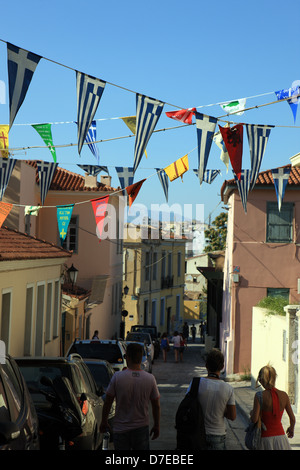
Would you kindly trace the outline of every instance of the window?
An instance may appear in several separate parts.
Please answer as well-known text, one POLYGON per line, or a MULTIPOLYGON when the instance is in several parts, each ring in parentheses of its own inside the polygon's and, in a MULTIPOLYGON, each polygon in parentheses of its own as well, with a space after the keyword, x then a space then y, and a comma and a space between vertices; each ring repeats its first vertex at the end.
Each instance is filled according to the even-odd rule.
POLYGON ((153 253, 153 259, 152 274, 152 278, 153 280, 157 280, 157 265, 158 255, 155 251, 155 253, 153 253))
POLYGON ((282 297, 289 301, 289 289, 287 288, 267 288, 267 296, 270 297, 282 297))
POLYGON ((160 326, 164 326, 165 320, 165 298, 161 298, 160 303, 160 326))
POLYGON ((293 240, 293 203, 282 203, 281 210, 279 213, 277 202, 267 202, 267 242, 272 243, 291 243, 293 240))
POLYGON ((78 216, 72 216, 70 220, 66 237, 62 245, 63 248, 69 250, 73 250, 73 252, 77 253, 78 251, 78 216))
POLYGON ((26 304, 25 321, 24 344, 24 355, 26 356, 31 355, 32 332, 33 318, 33 304, 34 292, 34 288, 31 284, 27 286, 26 295, 26 304))
POLYGON ((52 308, 53 301, 52 297, 53 285, 50 281, 47 285, 47 296, 46 315, 46 328, 45 337, 46 341, 51 341, 51 328, 52 308))
POLYGON ((11 291, 3 290, 2 293, 2 300, 1 321, 1 339, 6 344, 6 348, 8 351, 9 347, 10 325, 11 319, 11 291))
POLYGON ((53 338, 55 338, 59 336, 60 322, 60 307, 61 303, 60 292, 60 284, 59 280, 56 280, 54 284, 54 306, 53 311, 53 338))
POLYGON ((151 265, 150 267, 151 261, 151 257, 150 252, 146 252, 145 270, 145 281, 149 281, 150 280, 151 270, 151 265))
POLYGON ((155 298, 153 301, 152 299, 151 314, 151 323, 152 325, 156 325, 156 314, 157 302, 155 298))
POLYGON ((180 295, 177 295, 176 298, 176 321, 179 321, 180 317, 180 295))
POLYGON ((181 275, 181 256, 182 254, 180 250, 177 254, 177 276, 180 277, 181 275))
POLYGON ((36 317, 36 328, 35 351, 35 355, 39 356, 43 356, 43 343, 44 337, 43 333, 44 329, 44 322, 45 300, 45 284, 41 284, 37 286, 37 294, 36 317))

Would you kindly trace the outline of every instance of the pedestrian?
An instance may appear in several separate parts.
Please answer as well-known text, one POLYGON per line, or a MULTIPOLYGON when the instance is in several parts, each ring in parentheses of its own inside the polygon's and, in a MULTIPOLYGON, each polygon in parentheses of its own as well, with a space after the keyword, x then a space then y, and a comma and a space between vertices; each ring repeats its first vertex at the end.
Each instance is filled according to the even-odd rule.
POLYGON ((108 415, 114 400, 116 400, 116 408, 113 426, 113 438, 115 450, 149 450, 149 435, 154 439, 158 438, 160 430, 160 396, 156 381, 153 375, 146 372, 141 369, 141 363, 143 355, 143 349, 141 345, 137 343, 130 343, 127 348, 126 355, 128 369, 116 372, 113 376, 106 391, 106 398, 104 404, 100 431, 104 432, 109 429, 108 420, 108 415), (149 434, 149 402, 152 406, 153 426, 149 434))
POLYGON ((175 331, 173 336, 172 339, 174 351, 175 357, 175 362, 178 363, 179 355, 180 344, 181 338, 178 332, 179 331, 175 331))
MULTIPOLYGON (((198 392, 198 400, 202 408, 205 426, 207 447, 208 450, 226 450, 226 425, 225 418, 234 421, 236 418, 236 407, 233 387, 228 383, 220 379, 220 374, 224 367, 224 357, 221 351, 217 349, 213 349, 208 353, 206 361, 207 377, 201 377, 198 392)), ((192 385, 190 384, 188 391, 192 385)))
POLYGON ((259 450, 292 450, 288 440, 294 436, 295 418, 294 414, 292 410, 289 398, 286 392, 276 389, 275 384, 277 376, 276 370, 269 364, 262 368, 259 372, 256 385, 260 383, 265 390, 262 393, 262 410, 256 393, 253 408, 250 415, 251 422, 256 423, 261 415, 262 427, 261 441, 259 450), (288 414, 290 425, 287 429, 285 434, 281 421, 284 410, 288 414))
POLYGON ((201 343, 204 343, 204 325, 202 321, 199 326, 199 330, 200 340, 201 343))
POLYGON ((95 330, 93 335, 92 338, 93 339, 99 339, 99 331, 97 330, 95 330))
POLYGON ((180 360, 182 363, 183 359, 183 353, 186 346, 186 340, 184 336, 183 337, 183 333, 181 333, 179 334, 180 338, 180 342, 179 353, 180 360))
POLYGON ((167 335, 167 333, 163 333, 160 343, 162 352, 163 352, 163 358, 165 363, 167 359, 167 352, 168 352, 170 348, 169 345, 169 341, 167 335))
POLYGON ((186 342, 188 341, 189 333, 189 328, 187 322, 184 322, 183 329, 183 334, 186 340, 186 342))
POLYGON ((194 324, 193 324, 191 328, 192 339, 195 344, 196 331, 196 328, 194 324))

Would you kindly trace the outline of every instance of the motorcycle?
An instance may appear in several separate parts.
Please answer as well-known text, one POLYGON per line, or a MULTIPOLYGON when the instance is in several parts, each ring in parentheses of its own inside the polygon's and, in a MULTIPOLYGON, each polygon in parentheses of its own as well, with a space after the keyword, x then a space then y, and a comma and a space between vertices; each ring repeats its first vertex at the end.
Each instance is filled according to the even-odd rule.
POLYGON ((49 392, 42 389, 39 391, 46 397, 47 401, 51 403, 50 407, 37 409, 39 422, 40 446, 41 450, 66 450, 72 447, 74 438, 82 433, 82 427, 85 419, 75 395, 70 380, 65 377, 57 377, 53 380, 45 376, 41 378, 41 384, 52 390, 49 392))

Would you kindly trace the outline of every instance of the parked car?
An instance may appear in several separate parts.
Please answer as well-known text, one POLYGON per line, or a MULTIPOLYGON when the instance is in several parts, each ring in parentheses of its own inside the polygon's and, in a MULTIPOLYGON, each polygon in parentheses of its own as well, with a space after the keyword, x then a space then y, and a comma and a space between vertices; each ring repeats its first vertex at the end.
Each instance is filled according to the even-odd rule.
POLYGON ((135 343, 139 344, 143 347, 143 351, 144 351, 142 360, 141 365, 141 369, 146 371, 147 372, 152 373, 152 365, 151 356, 147 349, 147 348, 144 342, 128 341, 125 343, 128 345, 135 342, 135 343))
POLYGON ((38 419, 36 411, 25 381, 14 359, 8 355, 1 357, 0 370, 0 450, 39 450, 38 419))
MULTIPOLYGON (((99 390, 87 366, 79 355, 73 354, 67 358, 61 357, 33 357, 17 358, 16 361, 24 377, 38 413, 49 407, 46 397, 41 392, 43 389, 48 392, 52 390, 40 382, 44 375, 52 380, 59 376, 67 377, 71 383, 76 396, 80 404, 84 417, 82 429, 82 433, 65 446, 69 450, 93 450, 97 449, 101 446, 102 436, 100 429, 103 408, 102 389, 99 390)), ((41 441, 41 449, 48 444, 41 441)))
POLYGON ((131 328, 131 332, 142 332, 149 333, 151 337, 154 347, 154 359, 158 358, 160 353, 160 347, 159 334, 157 331, 157 327, 154 325, 133 325, 131 328))
POLYGON ((114 340, 102 340, 95 339, 91 340, 75 340, 71 347, 66 355, 75 353, 79 354, 82 358, 87 359, 100 359, 108 361, 112 366, 115 371, 121 370, 127 367, 127 362, 125 356, 126 352, 122 341, 114 340))
POLYGON ((149 333, 141 332, 131 332, 127 334, 126 338, 126 342, 128 341, 137 342, 141 342, 145 344, 150 355, 152 364, 154 361, 154 346, 151 337, 149 333))

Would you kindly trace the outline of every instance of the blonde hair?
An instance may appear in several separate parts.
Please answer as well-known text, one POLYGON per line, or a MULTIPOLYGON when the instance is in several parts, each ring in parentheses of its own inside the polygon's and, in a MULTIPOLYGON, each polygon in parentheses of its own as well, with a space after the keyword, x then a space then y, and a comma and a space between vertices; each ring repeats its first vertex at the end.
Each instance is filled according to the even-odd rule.
POLYGON ((270 386, 274 387, 275 385, 276 380, 277 376, 276 370, 269 364, 260 369, 256 382, 256 387, 258 387, 260 382, 264 387, 269 385, 270 386))

